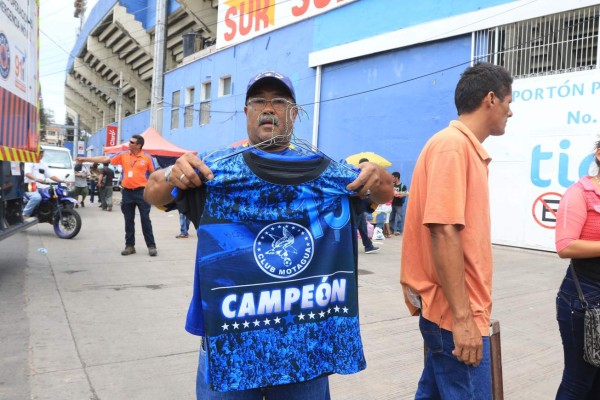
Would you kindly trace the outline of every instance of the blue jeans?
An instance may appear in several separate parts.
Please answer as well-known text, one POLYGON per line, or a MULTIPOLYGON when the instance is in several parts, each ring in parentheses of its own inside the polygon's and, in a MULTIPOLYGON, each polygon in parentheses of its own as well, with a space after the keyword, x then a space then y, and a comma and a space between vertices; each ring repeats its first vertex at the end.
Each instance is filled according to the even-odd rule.
POLYGON ((93 179, 92 178, 89 182, 90 201, 90 203, 94 203, 95 193, 96 185, 96 181, 93 179))
POLYGON ((438 325, 420 317, 419 326, 424 340, 427 347, 427 351, 424 369, 414 399, 473 400, 488 400, 492 399, 489 337, 483 336, 483 357, 480 364, 476 367, 467 365, 459 361, 457 357, 451 354, 454 349, 452 332, 442 329, 438 325))
POLYGON ((188 235, 189 225, 190 227, 190 221, 186 216, 185 214, 181 213, 179 213, 180 227, 180 233, 183 235, 188 235))
POLYGON ((144 201, 143 196, 144 189, 123 189, 122 194, 122 198, 121 209, 124 215, 125 223, 125 238, 127 247, 135 247, 135 209, 137 205, 139 210, 143 234, 146 244, 148 248, 156 247, 153 234, 151 221, 149 215, 151 207, 150 204, 144 201))
MULTIPOLYGON (((569 268, 557 294, 556 302, 557 318, 563 345, 564 355, 564 367, 562 380, 557 393, 556 400, 563 400, 571 399, 576 400, 591 400, 600 398, 600 369, 585 362, 583 358, 583 344, 584 328, 583 324, 584 312, 569 268)), ((590 307, 597 306, 600 302, 600 283, 578 275, 582 291, 590 307)))
POLYGON ((390 228, 392 232, 402 232, 402 212, 403 206, 393 206, 392 204, 392 210, 390 216, 390 228))
POLYGON ((306 382, 263 388, 240 391, 222 392, 212 391, 206 381, 207 357, 206 351, 201 345, 199 355, 199 363, 197 372, 196 389, 196 395, 198 400, 301 400, 330 400, 328 377, 324 376, 306 382))
POLYGON ((24 208, 22 214, 27 216, 31 216, 37 205, 39 205, 42 200, 41 194, 37 191, 33 192, 26 192, 26 195, 29 199, 24 208))

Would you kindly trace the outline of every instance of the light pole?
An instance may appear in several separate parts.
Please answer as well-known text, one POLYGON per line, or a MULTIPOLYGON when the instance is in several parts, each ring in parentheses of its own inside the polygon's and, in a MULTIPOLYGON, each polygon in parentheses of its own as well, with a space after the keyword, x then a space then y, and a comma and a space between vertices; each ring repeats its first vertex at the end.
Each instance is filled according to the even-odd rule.
POLYGON ((122 91, 123 85, 123 73, 124 72, 120 71, 119 76, 119 86, 117 89, 117 102, 116 106, 117 112, 117 144, 121 144, 121 133, 122 111, 122 103, 123 89, 122 91))
POLYGON ((159 110, 160 103, 162 105, 164 72, 165 66, 165 51, 166 29, 166 21, 167 7, 166 0, 156 0, 156 19, 155 30, 153 67, 154 71, 152 81, 151 110, 151 115, 150 126, 155 129, 160 133, 162 127, 159 110))
MULTIPOLYGON (((86 8, 86 0, 74 0, 74 17, 79 18, 80 22, 79 26, 78 35, 82 34, 81 33, 84 21, 86 8)), ((80 131, 80 117, 78 112, 76 116, 74 135, 73 142, 73 155, 75 159, 79 156, 78 151, 80 131)))

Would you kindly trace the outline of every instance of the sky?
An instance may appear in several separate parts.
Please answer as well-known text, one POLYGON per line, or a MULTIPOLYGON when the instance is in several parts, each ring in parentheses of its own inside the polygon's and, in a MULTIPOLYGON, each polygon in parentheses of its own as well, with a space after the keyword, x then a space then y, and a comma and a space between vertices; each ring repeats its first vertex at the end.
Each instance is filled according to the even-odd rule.
MULTIPOLYGON (((65 120, 66 108, 64 104, 64 86, 69 55, 76 41, 80 23, 79 19, 73 17, 74 11, 74 0, 40 0, 40 76, 42 95, 45 109, 54 111, 54 119, 56 123, 62 124, 65 120)), ((87 0, 87 15, 98 0, 87 0)))

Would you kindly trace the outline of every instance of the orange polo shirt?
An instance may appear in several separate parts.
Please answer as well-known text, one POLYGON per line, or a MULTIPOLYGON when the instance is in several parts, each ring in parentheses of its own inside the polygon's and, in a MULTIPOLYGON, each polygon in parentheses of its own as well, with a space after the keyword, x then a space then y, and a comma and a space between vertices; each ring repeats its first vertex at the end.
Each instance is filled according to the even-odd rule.
POLYGON ((431 235, 427 224, 445 224, 458 225, 462 228, 459 232, 463 248, 466 285, 470 298, 472 314, 483 336, 488 336, 492 301, 491 295, 493 262, 492 257, 488 183, 488 165, 491 159, 479 141, 465 125, 458 121, 451 121, 448 127, 434 135, 426 144, 417 161, 413 175, 403 234, 401 269, 401 280, 407 305, 412 315, 418 315, 418 308, 410 302, 410 292, 420 295, 422 306, 422 317, 451 332, 453 319, 452 312, 437 277, 433 261, 431 235))
POLYGON ((152 157, 146 153, 140 152, 137 156, 130 152, 123 152, 115 155, 110 161, 112 165, 122 165, 122 186, 127 189, 134 189, 143 188, 146 186, 149 174, 154 171, 154 167, 152 157))

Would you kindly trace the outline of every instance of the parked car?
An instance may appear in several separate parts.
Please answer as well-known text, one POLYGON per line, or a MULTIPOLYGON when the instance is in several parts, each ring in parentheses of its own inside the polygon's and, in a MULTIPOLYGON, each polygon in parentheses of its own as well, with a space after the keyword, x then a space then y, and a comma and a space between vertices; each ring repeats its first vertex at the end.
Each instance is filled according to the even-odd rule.
POLYGON ((69 185, 73 184, 75 179, 74 164, 72 159, 70 150, 66 148, 43 145, 41 146, 44 151, 44 155, 42 161, 48 166, 50 174, 66 181, 69 185))

